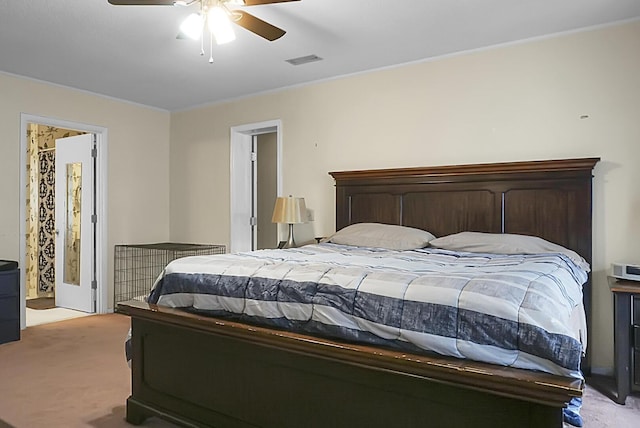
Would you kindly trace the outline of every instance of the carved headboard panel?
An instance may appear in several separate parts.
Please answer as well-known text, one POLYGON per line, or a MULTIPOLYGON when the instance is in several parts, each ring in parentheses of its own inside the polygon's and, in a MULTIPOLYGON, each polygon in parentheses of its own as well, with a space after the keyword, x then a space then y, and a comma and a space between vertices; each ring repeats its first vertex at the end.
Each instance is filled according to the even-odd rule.
POLYGON ((338 230, 350 224, 362 222, 377 222, 403 225, 428 230, 438 237, 462 231, 473 231, 535 235, 574 250, 591 262, 591 209, 592 171, 599 158, 579 159, 395 169, 330 172, 336 182, 336 226, 338 230))
MULTIPOLYGON (((412 168, 330 172, 336 183, 336 230, 354 223, 373 222, 402 225, 428 230, 438 237, 462 231, 523 234, 537 236, 575 251, 591 264, 592 252, 592 171, 599 158, 574 159, 412 168)), ((591 304, 590 284, 585 284, 584 297, 588 321, 590 320, 591 304)))

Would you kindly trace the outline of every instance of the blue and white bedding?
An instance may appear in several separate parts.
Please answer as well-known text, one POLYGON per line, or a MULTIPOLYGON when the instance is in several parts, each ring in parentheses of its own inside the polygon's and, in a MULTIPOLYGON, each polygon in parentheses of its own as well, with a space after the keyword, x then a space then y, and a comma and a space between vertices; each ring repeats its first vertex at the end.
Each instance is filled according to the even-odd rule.
POLYGON ((542 371, 568 377, 582 378, 580 363, 583 350, 579 335, 570 320, 573 311, 582 302, 582 286, 588 274, 563 254, 505 255, 455 252, 430 248, 408 251, 396 251, 323 243, 285 250, 263 250, 245 253, 187 257, 171 262, 156 282, 148 300, 152 303, 312 334, 398 348, 413 352, 427 352, 501 365, 542 371))

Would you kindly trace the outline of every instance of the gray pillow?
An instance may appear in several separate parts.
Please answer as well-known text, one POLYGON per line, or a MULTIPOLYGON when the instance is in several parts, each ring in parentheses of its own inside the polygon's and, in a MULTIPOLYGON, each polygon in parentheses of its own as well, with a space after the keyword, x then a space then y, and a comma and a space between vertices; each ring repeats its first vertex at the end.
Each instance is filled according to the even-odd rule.
POLYGON ((340 230, 327 239, 327 242, 345 245, 366 247, 383 248, 393 250, 411 250, 427 246, 429 242, 436 238, 430 233, 423 230, 404 226, 375 223, 355 223, 340 230))
POLYGON ((588 264, 583 258, 573 251, 559 245, 550 242, 538 237, 525 235, 492 233, 470 232, 460 232, 460 233, 449 235, 435 239, 429 242, 429 246, 453 251, 466 252, 473 252, 497 254, 533 254, 556 253, 564 254, 585 271, 589 272, 590 268, 588 264))

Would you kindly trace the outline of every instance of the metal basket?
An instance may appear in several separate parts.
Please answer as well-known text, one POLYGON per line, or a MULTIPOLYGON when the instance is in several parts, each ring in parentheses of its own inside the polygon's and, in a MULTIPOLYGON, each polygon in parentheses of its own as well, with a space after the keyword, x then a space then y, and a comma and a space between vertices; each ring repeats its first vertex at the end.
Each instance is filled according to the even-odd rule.
POLYGON ((189 256, 202 255, 223 254, 227 251, 225 245, 170 243, 153 243, 155 244, 115 245, 114 256, 114 305, 120 302, 131 300, 145 301, 155 281, 169 262, 176 259, 189 256))

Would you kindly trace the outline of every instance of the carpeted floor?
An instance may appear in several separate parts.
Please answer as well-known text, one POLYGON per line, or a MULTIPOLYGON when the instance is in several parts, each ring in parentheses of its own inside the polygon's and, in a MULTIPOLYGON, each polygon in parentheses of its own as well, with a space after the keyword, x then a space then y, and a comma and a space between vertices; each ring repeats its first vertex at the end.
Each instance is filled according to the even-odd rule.
MULTIPOLYGON (((640 427, 640 395, 627 396, 626 405, 619 405, 588 384, 583 399, 583 407, 581 411, 585 428, 636 428, 640 427)), ((572 426, 564 425, 570 428, 572 426)))
MULTIPOLYGON (((126 399, 130 393, 130 372, 124 357, 124 342, 129 326, 129 317, 117 314, 87 316, 28 328, 22 332, 22 341, 0 345, 0 428, 79 428, 83 427, 106 428, 133 427, 124 420, 126 399)), ((586 428, 636 428, 640 426, 640 395, 628 397, 626 406, 618 405, 591 387, 586 388, 582 412, 586 428)), ((152 417, 144 423, 143 427, 169 428, 175 425, 152 417)))
MULTIPOLYGON (((28 328, 22 332, 22 340, 0 345, 0 427, 29 428, 72 428, 89 427, 102 428, 133 427, 124 420, 126 398, 130 395, 130 371, 124 358, 124 342, 129 326, 129 317, 117 314, 87 316, 28 328)), ((158 419, 150 419, 142 426, 149 427, 174 427, 158 419)))

